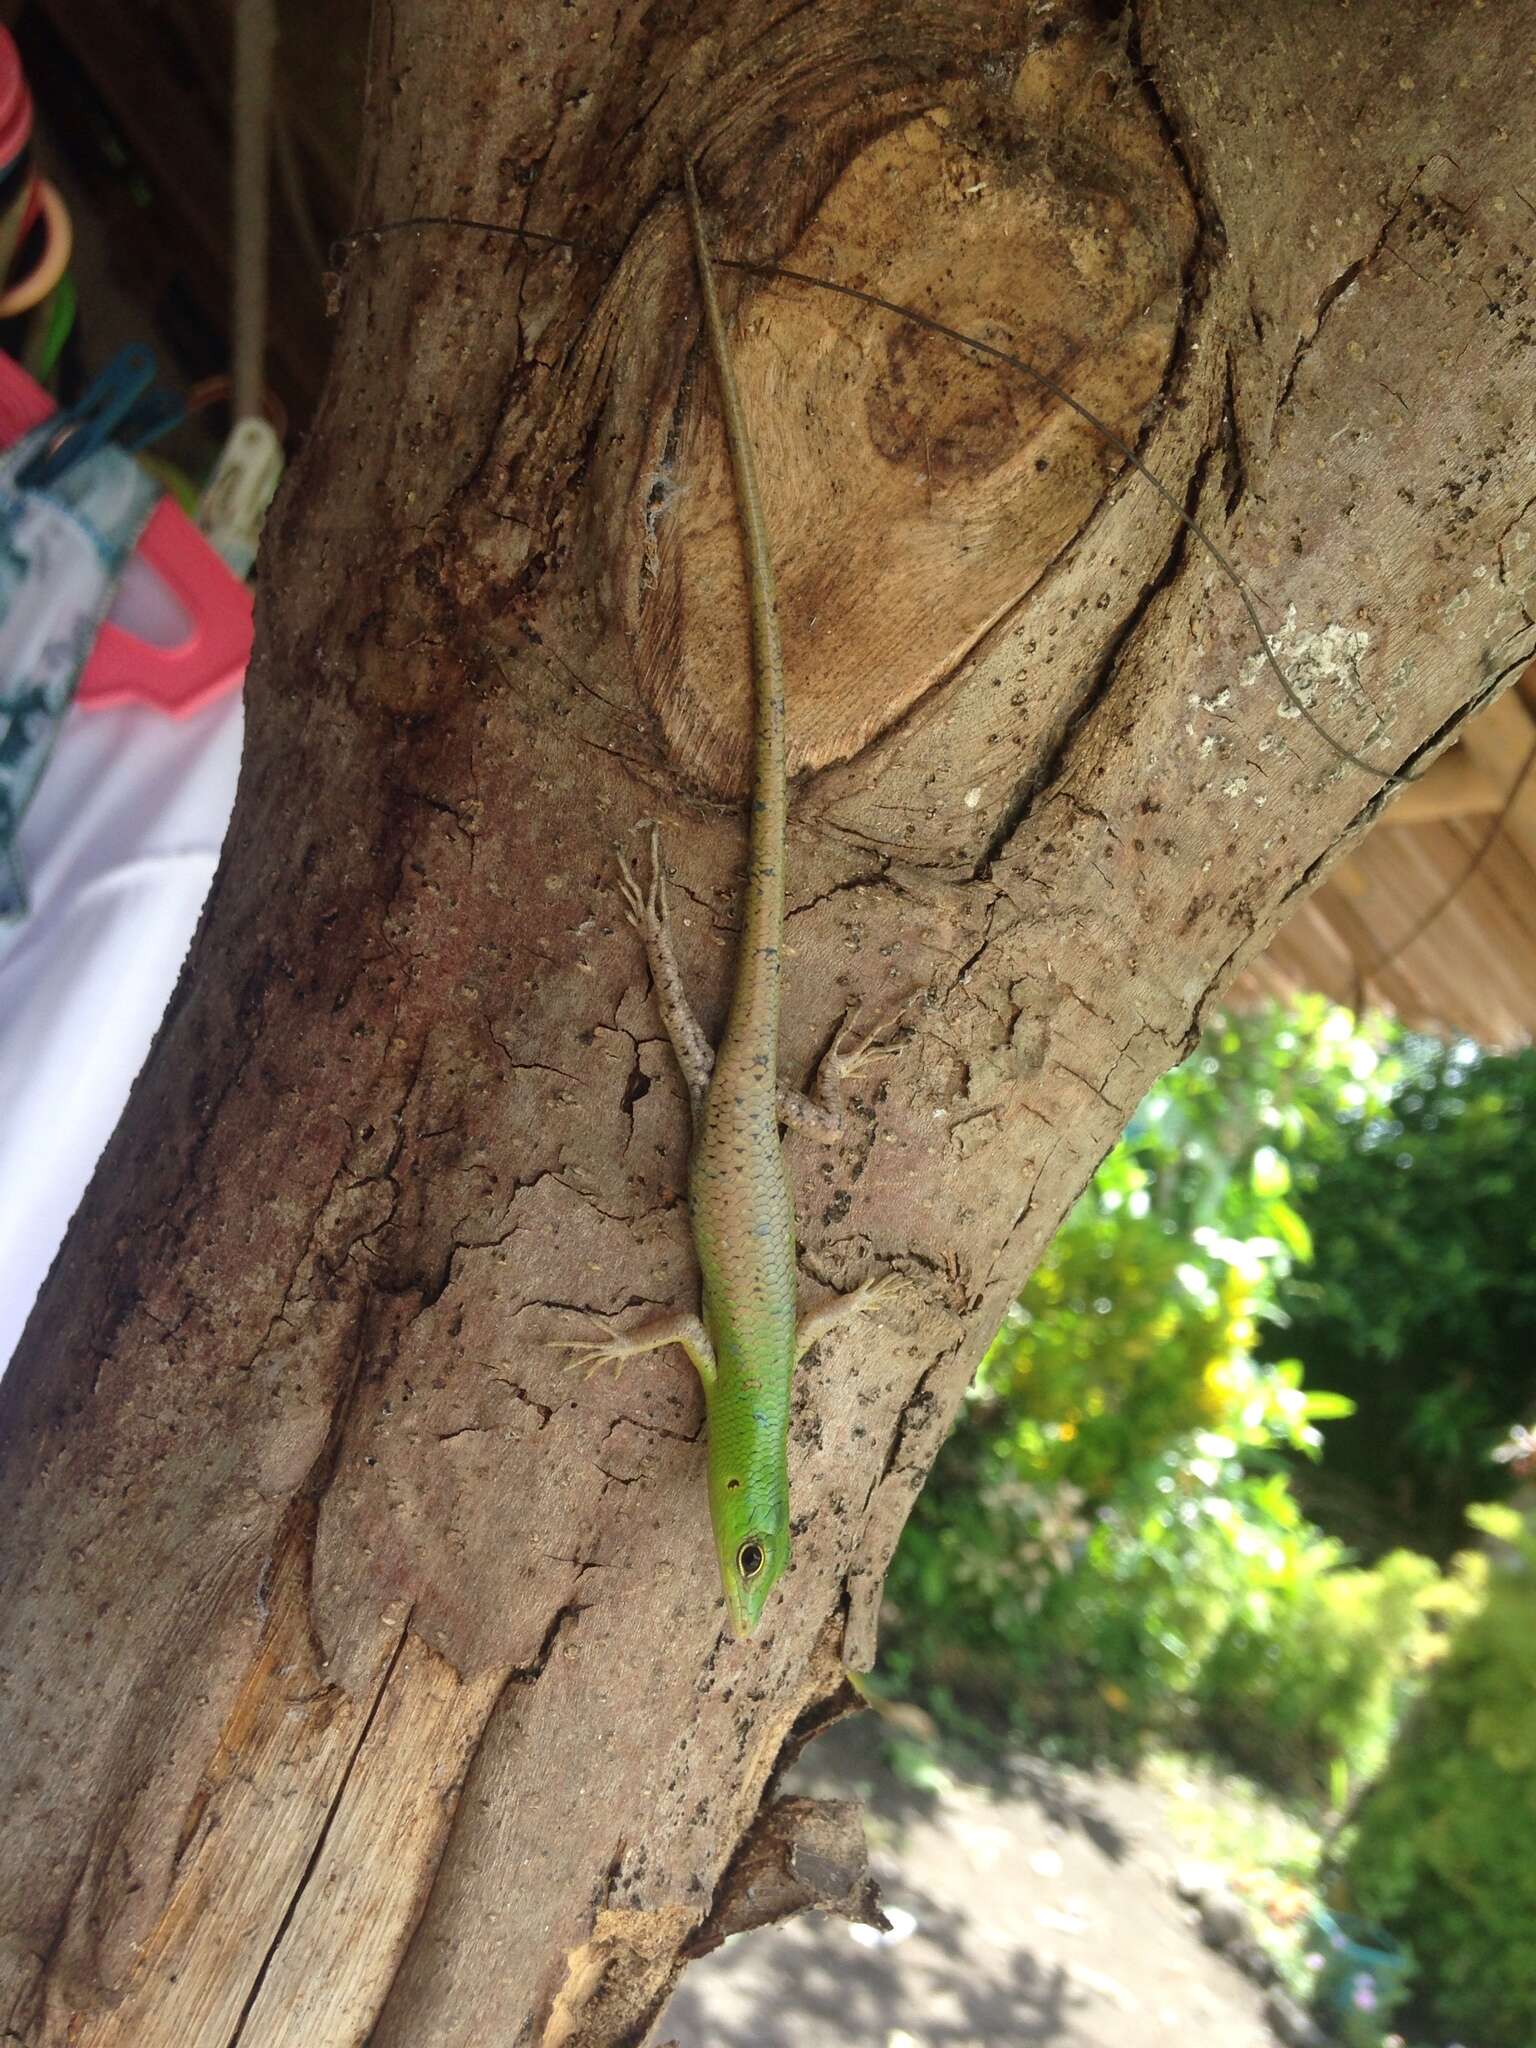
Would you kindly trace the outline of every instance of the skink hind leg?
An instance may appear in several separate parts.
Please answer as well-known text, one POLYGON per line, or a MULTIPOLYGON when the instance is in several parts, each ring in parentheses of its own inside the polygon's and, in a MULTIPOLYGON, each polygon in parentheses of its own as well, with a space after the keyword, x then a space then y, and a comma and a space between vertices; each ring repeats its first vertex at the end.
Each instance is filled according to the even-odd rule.
POLYGON ((716 1363, 710 1338, 699 1316, 686 1312, 675 1312, 652 1319, 628 1332, 613 1331, 602 1317, 594 1315, 589 1320, 603 1335, 596 1341, 590 1338, 554 1341, 551 1348, 574 1353, 569 1362, 573 1368, 591 1373, 608 1364, 620 1369, 627 1360, 677 1344, 686 1352, 707 1390, 714 1384, 716 1363))
MULTIPOLYGON (((658 1008, 697 1119, 713 1072, 715 1054, 688 1001, 670 934, 670 916, 657 826, 652 821, 650 833, 650 876, 643 888, 622 852, 616 854, 626 917, 642 938, 655 990, 658 1008)), ((844 1135, 843 1083, 870 1061, 897 1050, 893 1044, 883 1041, 890 1017, 845 1053, 842 1044, 858 1014, 859 1004, 851 1004, 817 1069, 811 1096, 781 1085, 776 1092, 776 1111, 784 1126, 824 1144, 839 1144, 844 1135)))
POLYGON ((668 907, 657 826, 652 821, 650 833, 650 878, 643 890, 621 851, 617 856, 621 889, 629 922, 641 936, 646 952, 660 1013, 696 1114, 708 1087, 715 1056, 688 1002, 670 936, 668 907))
POLYGON ((891 1019, 875 1028, 846 1053, 841 1047, 858 1014, 859 1004, 850 1004, 831 1043, 818 1065, 811 1097, 780 1087, 777 1104, 780 1119, 786 1126, 821 1143, 838 1144, 844 1136, 845 1107, 842 1084, 870 1061, 895 1052, 896 1045, 881 1041, 891 1019))

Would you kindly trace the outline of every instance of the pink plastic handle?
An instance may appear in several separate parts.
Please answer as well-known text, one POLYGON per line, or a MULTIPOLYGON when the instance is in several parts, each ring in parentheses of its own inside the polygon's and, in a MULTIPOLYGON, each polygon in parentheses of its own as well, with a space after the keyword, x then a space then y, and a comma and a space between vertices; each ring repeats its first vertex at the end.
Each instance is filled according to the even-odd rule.
MULTIPOLYGON (((170 593, 189 622, 189 633, 178 645, 153 645, 109 623, 102 626, 81 677, 75 700, 83 709, 101 709, 128 703, 144 704, 172 716, 187 716, 242 683, 253 639, 253 598, 249 587, 236 578, 178 505, 163 497, 152 514, 135 553, 170 593)), ((57 410, 51 397, 8 356, 0 351, 0 447, 8 446, 57 410)))

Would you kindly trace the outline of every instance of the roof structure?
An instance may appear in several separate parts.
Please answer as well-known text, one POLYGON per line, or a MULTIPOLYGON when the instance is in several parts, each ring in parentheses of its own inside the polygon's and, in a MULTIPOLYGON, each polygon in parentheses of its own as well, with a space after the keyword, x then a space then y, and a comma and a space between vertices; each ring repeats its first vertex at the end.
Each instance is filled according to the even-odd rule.
POLYGON ((1352 1008, 1387 1007, 1411 1027, 1507 1050, 1536 1040, 1536 666, 1534 661, 1386 811, 1381 821, 1311 895, 1234 988, 1234 1001, 1319 991, 1352 1008))

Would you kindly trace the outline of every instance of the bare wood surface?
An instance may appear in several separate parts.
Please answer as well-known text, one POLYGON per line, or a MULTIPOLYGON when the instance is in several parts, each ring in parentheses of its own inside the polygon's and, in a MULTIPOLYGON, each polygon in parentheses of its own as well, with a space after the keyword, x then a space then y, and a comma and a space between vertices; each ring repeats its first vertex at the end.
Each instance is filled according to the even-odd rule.
POLYGON ((332 384, 265 557, 248 754, 226 858, 178 1000, 0 1396, 5 1857, 0 2009, 14 2041, 178 2048, 615 2044, 644 2038, 797 1730, 872 1653, 882 1573, 910 1502, 1005 1301, 1153 1077, 1184 1051, 1219 992, 1380 811, 1379 790, 1296 718, 1256 658, 1238 602, 1147 489, 1024 389, 794 286, 739 286, 735 331, 786 581, 797 792, 791 832, 786 1079, 801 1080, 854 995, 874 1017, 906 1005, 908 1042, 865 1086, 842 1154, 793 1147, 807 1287, 902 1274, 898 1312, 826 1344, 799 1377, 793 1432, 796 1561, 758 1638, 725 1635, 703 1500, 698 1388, 682 1361, 583 1384, 546 1349, 579 1312, 673 1303, 695 1286, 681 1202, 686 1110, 612 886, 612 844, 659 814, 675 872, 685 973, 712 1028, 728 985, 745 670, 738 559, 675 182, 695 154, 722 251, 879 280, 960 326, 1001 323, 1094 393, 1253 580, 1297 684, 1344 743, 1395 772, 1424 764, 1530 649, 1523 585, 1486 571, 1529 498, 1536 360, 1527 311, 1536 146, 1511 48, 1519 7, 1136 8, 905 6, 521 9, 394 0, 375 26, 362 218, 464 213, 567 233, 617 257, 564 256, 444 229, 365 240, 346 268, 332 384))

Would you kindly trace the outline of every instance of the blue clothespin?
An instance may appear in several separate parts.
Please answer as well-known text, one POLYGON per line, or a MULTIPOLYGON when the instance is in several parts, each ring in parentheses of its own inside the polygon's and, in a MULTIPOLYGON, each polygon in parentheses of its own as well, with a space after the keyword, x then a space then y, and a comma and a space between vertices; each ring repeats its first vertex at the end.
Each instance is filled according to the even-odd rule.
POLYGON ((153 441, 178 424, 185 416, 185 408, 181 399, 169 389, 157 385, 148 391, 120 422, 116 436, 118 444, 127 452, 133 452, 153 441))
POLYGON ((172 426, 182 415, 181 403, 164 389, 153 388, 156 366, 152 350, 140 344, 128 344, 117 352, 73 406, 59 415, 50 434, 16 479, 23 488, 47 488, 116 433, 128 449, 138 448, 172 426))

